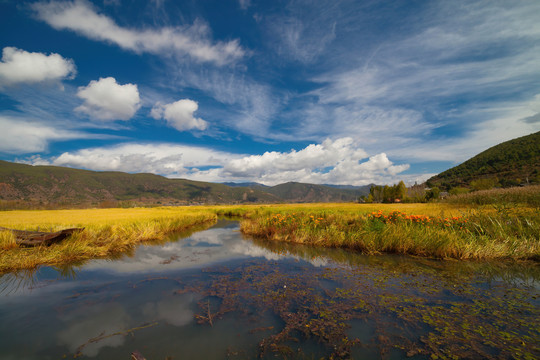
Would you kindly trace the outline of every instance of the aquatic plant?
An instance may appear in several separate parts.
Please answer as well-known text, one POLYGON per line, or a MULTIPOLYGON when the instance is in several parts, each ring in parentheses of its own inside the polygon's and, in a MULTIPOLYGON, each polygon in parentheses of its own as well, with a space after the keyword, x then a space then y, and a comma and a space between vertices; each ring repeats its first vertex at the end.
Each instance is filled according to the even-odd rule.
MULTIPOLYGON (((465 276, 443 266, 439 268, 412 266, 407 262, 380 265, 376 264, 347 266, 335 264, 330 267, 309 269, 300 266, 266 263, 249 262, 236 268, 219 267, 203 270, 210 276, 207 281, 198 280, 196 287, 185 284, 179 292, 196 292, 203 297, 199 303, 201 313, 194 316, 203 320, 210 317, 210 303, 214 302, 213 325, 230 316, 244 317, 257 328, 245 330, 251 333, 262 333, 258 348, 258 357, 307 358, 324 355, 327 359, 352 358, 367 353, 377 357, 382 357, 398 348, 406 356, 428 356, 434 359, 473 358, 504 358, 531 359, 540 354, 538 344, 540 329, 538 318, 537 293, 522 285, 509 288, 501 285, 499 280, 493 280, 488 288, 481 285, 488 280, 473 271, 465 276), (269 316, 276 316, 283 326, 275 327, 268 323, 269 316), (359 336, 358 331, 368 325, 372 334, 359 336), (313 339, 318 347, 308 346, 313 339), (287 271, 282 266, 294 267, 287 271)), ((200 325, 212 325, 209 321, 199 321, 200 325)))

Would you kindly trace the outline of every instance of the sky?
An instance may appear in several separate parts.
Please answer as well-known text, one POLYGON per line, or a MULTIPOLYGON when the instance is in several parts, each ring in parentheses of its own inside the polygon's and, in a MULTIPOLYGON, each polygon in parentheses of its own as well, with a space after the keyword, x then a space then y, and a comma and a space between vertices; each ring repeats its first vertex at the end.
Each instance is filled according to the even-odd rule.
POLYGON ((169 177, 215 182, 256 182, 271 185, 292 181, 322 184, 366 185, 421 182, 501 142, 540 131, 540 1, 443 1, 295 0, 288 1, 226 0, 128 0, 22 1, 0 0, 0 159, 28 164, 63 166, 100 171, 147 172, 169 177))

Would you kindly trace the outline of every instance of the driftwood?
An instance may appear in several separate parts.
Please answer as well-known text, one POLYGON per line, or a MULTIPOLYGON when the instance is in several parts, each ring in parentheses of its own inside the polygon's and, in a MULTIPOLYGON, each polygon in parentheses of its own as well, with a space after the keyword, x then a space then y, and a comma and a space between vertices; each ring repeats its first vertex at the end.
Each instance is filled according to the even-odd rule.
POLYGON ((131 353, 131 359, 134 360, 146 360, 146 359, 140 352, 136 351, 135 351, 131 353))
POLYGON ((14 235, 16 239, 16 243, 23 246, 28 246, 47 245, 47 246, 60 241, 66 238, 75 232, 78 232, 84 230, 84 228, 75 228, 65 229, 60 231, 54 232, 48 232, 30 231, 10 229, 2 227, 0 227, 0 231, 11 231, 14 235))

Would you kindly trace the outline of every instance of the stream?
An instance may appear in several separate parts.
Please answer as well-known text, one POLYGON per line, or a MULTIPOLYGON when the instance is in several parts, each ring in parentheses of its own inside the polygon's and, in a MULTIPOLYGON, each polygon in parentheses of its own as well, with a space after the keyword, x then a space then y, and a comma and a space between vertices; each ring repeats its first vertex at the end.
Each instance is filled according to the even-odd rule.
POLYGON ((0 359, 129 359, 132 352, 137 351, 149 360, 180 359, 245 359, 264 358, 316 359, 323 358, 384 359, 438 359, 451 358, 540 359, 540 265, 529 262, 501 262, 448 261, 392 255, 368 256, 338 249, 318 248, 246 238, 240 232, 237 220, 220 219, 214 226, 197 232, 176 236, 166 243, 139 246, 133 253, 114 259, 100 259, 61 268, 42 267, 37 270, 5 274, 0 276, 0 359))

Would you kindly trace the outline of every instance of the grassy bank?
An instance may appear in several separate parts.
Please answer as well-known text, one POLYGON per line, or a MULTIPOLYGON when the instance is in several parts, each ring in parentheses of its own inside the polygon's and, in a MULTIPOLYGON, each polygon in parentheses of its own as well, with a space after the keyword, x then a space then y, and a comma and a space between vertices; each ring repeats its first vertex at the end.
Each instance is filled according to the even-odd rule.
POLYGON ((303 208, 298 206, 267 207, 248 214, 241 224, 242 233, 265 239, 320 246, 345 248, 369 254, 386 253, 394 253, 443 258, 468 259, 484 259, 503 258, 540 260, 540 216, 538 209, 526 206, 508 207, 461 207, 449 204, 408 204, 390 205, 377 204, 373 205, 321 205, 303 208))
POLYGON ((75 234, 60 243, 48 247, 44 246, 29 248, 19 247, 16 243, 12 233, 7 231, 0 232, 0 273, 13 270, 34 268, 39 265, 58 265, 93 258, 106 257, 127 252, 134 248, 139 243, 164 239, 168 234, 188 229, 197 225, 214 222, 218 216, 207 208, 181 208, 174 208, 92 209, 76 210, 17 211, 0 212, 0 226, 23 230, 56 231, 65 228, 84 227, 84 231, 75 234))
POLYGON ((472 193, 445 203, 411 204, 308 204, 190 207, 24 211, 0 211, 0 226, 22 230, 56 231, 64 228, 81 227, 86 229, 57 244, 47 247, 24 248, 17 245, 11 231, 0 232, 0 272, 46 265, 58 265, 93 258, 105 257, 128 252, 141 242, 165 239, 168 234, 215 221, 218 215, 242 217, 241 231, 247 235, 270 240, 349 249, 369 254, 393 253, 442 258, 469 259, 486 259, 503 258, 540 260, 540 212, 537 204, 540 187, 530 187, 523 190, 519 189, 472 193))
POLYGON ((474 206, 479 205, 489 205, 509 207, 522 206, 526 206, 540 208, 540 185, 533 185, 531 186, 484 190, 463 194, 450 196, 443 200, 445 203, 462 205, 470 205, 474 206))

